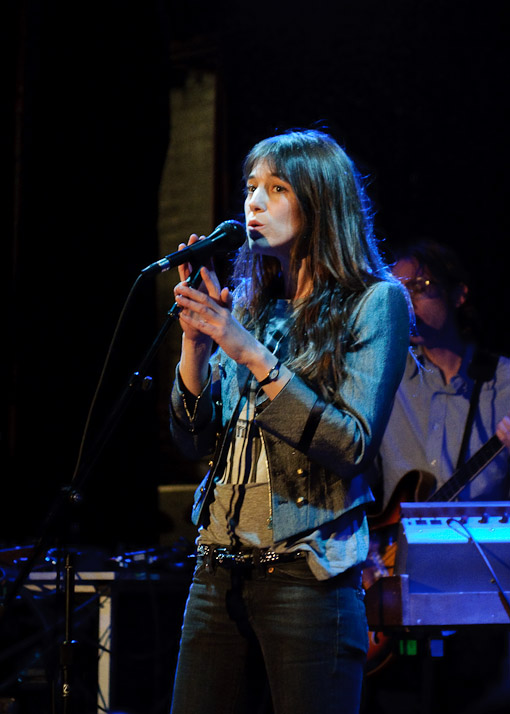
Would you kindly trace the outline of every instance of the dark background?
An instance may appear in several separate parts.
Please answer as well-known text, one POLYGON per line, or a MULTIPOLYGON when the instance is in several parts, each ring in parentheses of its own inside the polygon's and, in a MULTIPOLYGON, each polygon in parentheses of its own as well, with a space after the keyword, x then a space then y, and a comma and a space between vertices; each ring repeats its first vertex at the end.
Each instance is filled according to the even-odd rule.
MULTIPOLYGON (((9 1, 3 4, 3 46, 6 50, 4 160, 2 285, 4 290, 1 503, 0 545, 27 543, 40 532, 41 523, 61 486, 71 480, 86 416, 120 309, 140 269, 158 257, 158 187, 170 137, 169 93, 193 67, 214 69, 218 77, 218 183, 215 200, 217 222, 235 216, 240 208, 240 168, 243 157, 254 142, 281 128, 316 125, 327 127, 367 175, 383 248, 428 234, 456 248, 471 272, 473 297, 485 314, 485 341, 494 349, 510 353, 507 288, 508 178, 508 28, 502 1, 471 5, 457 0, 322 2, 248 5, 236 2, 108 2, 9 1)), ((162 433, 155 395, 167 385, 157 385, 149 394, 137 395, 89 476, 73 539, 118 548, 157 542, 156 486, 173 480, 174 449, 162 433)), ((157 330, 154 283, 141 286, 125 321, 92 427, 94 433, 157 330)))

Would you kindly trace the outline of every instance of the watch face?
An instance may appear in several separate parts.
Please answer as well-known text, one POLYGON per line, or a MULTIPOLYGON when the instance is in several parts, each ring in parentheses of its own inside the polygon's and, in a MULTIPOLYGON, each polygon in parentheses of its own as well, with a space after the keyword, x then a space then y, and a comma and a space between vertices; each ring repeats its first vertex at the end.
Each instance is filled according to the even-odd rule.
POLYGON ((278 378, 281 365, 280 362, 276 362, 278 363, 270 370, 265 379, 262 380, 259 384, 262 386, 267 384, 277 379, 278 378))

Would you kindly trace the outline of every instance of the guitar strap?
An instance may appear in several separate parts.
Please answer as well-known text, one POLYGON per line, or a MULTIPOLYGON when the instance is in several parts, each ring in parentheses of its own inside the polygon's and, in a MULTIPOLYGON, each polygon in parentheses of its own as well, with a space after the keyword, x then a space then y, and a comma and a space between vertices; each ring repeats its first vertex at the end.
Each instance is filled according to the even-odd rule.
POLYGON ((475 380, 470 400, 470 404, 456 467, 457 470, 464 464, 475 415, 479 400, 479 397, 483 383, 493 378, 497 364, 500 356, 479 348, 475 353, 468 369, 468 375, 475 380))

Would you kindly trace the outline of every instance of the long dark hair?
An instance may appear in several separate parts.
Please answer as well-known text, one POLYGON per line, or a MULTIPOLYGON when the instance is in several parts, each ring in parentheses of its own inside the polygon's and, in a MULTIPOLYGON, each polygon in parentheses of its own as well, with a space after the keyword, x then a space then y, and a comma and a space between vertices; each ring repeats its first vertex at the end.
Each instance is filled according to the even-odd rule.
MULTIPOLYGON (((290 131, 270 137, 256 144, 246 157, 244 164, 244 178, 248 178, 254 166, 261 161, 267 162, 269 168, 292 186, 301 208, 304 228, 292 247, 290 270, 295 272, 304 258, 307 262, 308 274, 314 278, 310 295, 295 301, 290 336, 290 367, 303 377, 317 384, 325 396, 332 397, 337 391, 348 337, 346 330, 347 317, 359 296, 371 285, 380 280, 396 282, 380 254, 374 238, 370 205, 355 165, 335 140, 321 131, 304 129, 290 131)), ((277 258, 252 253, 246 245, 240 250, 234 265, 236 315, 247 327, 256 330, 262 324, 272 301, 283 296, 283 282, 277 258)))

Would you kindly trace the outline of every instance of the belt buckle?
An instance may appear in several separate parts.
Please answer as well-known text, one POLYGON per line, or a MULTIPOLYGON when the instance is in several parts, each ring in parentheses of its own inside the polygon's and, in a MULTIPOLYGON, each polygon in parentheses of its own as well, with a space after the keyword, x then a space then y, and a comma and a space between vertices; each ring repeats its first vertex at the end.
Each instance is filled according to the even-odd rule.
POLYGON ((236 565, 237 554, 229 551, 227 547, 218 547, 212 549, 213 554, 213 558, 219 566, 227 567, 230 565, 236 565))

